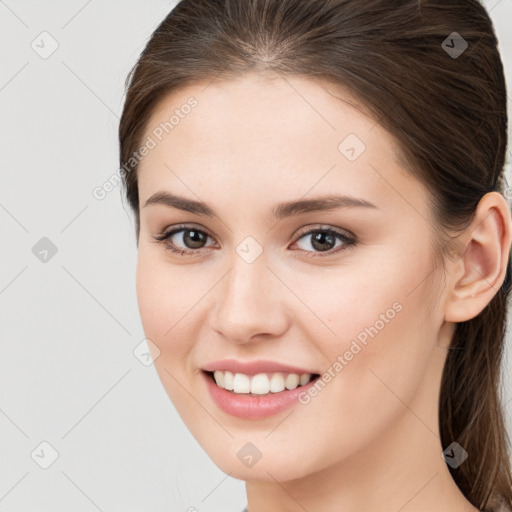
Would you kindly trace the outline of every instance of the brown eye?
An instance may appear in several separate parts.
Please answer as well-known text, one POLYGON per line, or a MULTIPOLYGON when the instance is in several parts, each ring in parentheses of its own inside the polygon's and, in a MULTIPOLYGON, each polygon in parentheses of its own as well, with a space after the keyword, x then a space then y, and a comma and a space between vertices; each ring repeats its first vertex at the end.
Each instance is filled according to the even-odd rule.
POLYGON ((335 245, 337 240, 335 236, 331 234, 323 232, 315 232, 311 234, 311 244, 315 249, 323 252, 324 251, 332 249, 335 245))
POLYGON ((320 257, 329 256, 350 248, 356 244, 356 239, 331 228, 317 228, 299 233, 299 237, 297 243, 304 238, 310 237, 310 241, 302 249, 308 257, 320 257), (340 241, 340 245, 336 246, 336 241, 340 241), (308 244, 312 249, 312 250, 307 247, 308 244))
POLYGON ((188 248, 193 249, 197 249, 202 248, 205 243, 208 236, 204 233, 198 230, 194 229, 188 229, 184 230, 180 230, 184 233, 181 238, 183 242, 188 248))
POLYGON ((160 242, 164 243, 165 247, 172 252, 184 255, 191 254, 198 254, 200 250, 206 247, 207 238, 212 238, 207 233, 192 226, 179 226, 171 230, 154 236, 153 237, 154 239, 160 242))

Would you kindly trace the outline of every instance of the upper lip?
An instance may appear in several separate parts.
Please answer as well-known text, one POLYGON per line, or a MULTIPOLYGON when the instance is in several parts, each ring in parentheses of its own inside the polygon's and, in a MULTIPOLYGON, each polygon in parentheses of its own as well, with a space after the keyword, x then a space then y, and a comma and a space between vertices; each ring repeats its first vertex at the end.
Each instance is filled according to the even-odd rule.
POLYGON ((255 375, 261 373, 274 373, 278 372, 287 373, 292 373, 300 375, 305 374, 314 374, 318 373, 310 370, 273 361, 267 360, 244 361, 240 361, 232 359, 225 359, 212 362, 206 365, 202 369, 205 371, 213 371, 218 370, 225 371, 229 371, 233 373, 242 373, 248 375, 255 375))

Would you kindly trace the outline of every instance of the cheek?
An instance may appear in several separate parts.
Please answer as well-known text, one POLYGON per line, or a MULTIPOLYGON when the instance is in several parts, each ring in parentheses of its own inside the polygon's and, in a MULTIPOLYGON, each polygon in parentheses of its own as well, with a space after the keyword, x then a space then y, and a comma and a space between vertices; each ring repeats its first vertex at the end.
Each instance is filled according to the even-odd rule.
POLYGON ((202 295, 205 281, 196 271, 190 270, 193 266, 182 266, 170 263, 163 248, 146 247, 141 245, 138 253, 136 277, 136 287, 139 309, 144 327, 156 334, 160 338, 167 337, 172 338, 182 327, 180 319, 198 302, 202 295))
POLYGON ((336 336, 317 338, 317 347, 323 352, 329 365, 322 376, 325 386, 313 393, 302 397, 302 408, 297 411, 300 427, 284 422, 277 436, 284 444, 288 438, 302 436, 301 432, 322 431, 322 440, 308 448, 313 461, 316 453, 321 454, 314 464, 321 465, 332 462, 342 454, 347 455, 379 438, 405 411, 404 403, 410 404, 428 369, 435 346, 435 324, 428 315, 426 304, 427 285, 423 282, 410 294, 416 284, 410 276, 419 274, 411 270, 396 272, 389 268, 387 273, 367 274, 371 286, 356 280, 346 280, 335 294, 326 294, 324 314, 330 318, 329 326, 336 332, 336 336), (332 448, 332 452, 325 454, 325 443, 332 448))
POLYGON ((429 275, 433 267, 424 252, 422 258, 401 250, 387 253, 380 251, 379 263, 367 261, 357 263, 341 276, 333 273, 332 279, 321 280, 322 287, 312 287, 313 282, 306 281, 301 293, 306 294, 306 287, 315 292, 308 294, 308 304, 331 329, 327 336, 317 337, 319 346, 332 365, 338 360, 344 369, 337 365, 338 373, 342 373, 352 382, 362 381, 364 386, 375 389, 379 380, 368 370, 372 369, 387 382, 394 383, 402 388, 407 388, 407 384, 417 382, 434 347, 439 320, 436 316, 436 311, 429 312, 428 302, 433 300, 429 295, 429 275))
POLYGON ((191 308, 198 298, 191 290, 193 283, 185 281, 179 267, 173 269, 168 262, 162 260, 162 254, 156 254, 149 249, 141 247, 138 254, 136 277, 136 288, 139 311, 145 335, 157 348, 152 351, 154 365, 163 386, 174 405, 187 423, 193 420, 187 416, 194 413, 194 404, 183 386, 187 389, 190 376, 186 374, 192 340, 196 337, 191 333, 189 320, 193 317, 191 308), (157 354, 155 358, 153 351, 157 354))
POLYGON ((191 317, 193 304, 198 300, 198 293, 193 291, 193 283, 184 279, 179 267, 172 268, 168 262, 162 261, 162 256, 153 254, 152 250, 141 247, 138 254, 136 277, 136 288, 139 311, 145 335, 159 348, 160 354, 155 363, 156 368, 164 366, 174 372, 179 365, 184 359, 189 349, 188 342, 193 338, 186 330, 187 323, 191 317))
POLYGON ((363 280, 350 279, 345 281, 343 289, 324 302, 329 306, 330 325, 336 334, 331 343, 321 343, 330 363, 327 379, 334 374, 332 390, 343 411, 337 410, 336 414, 341 416, 356 412, 362 417, 371 410, 374 418, 391 418, 402 406, 401 400, 407 402, 411 400, 428 367, 435 346, 437 321, 428 311, 428 284, 426 280, 422 282, 418 276, 426 276, 429 272, 428 262, 419 262, 414 269, 409 261, 409 265, 396 263, 383 270, 367 271, 363 280))

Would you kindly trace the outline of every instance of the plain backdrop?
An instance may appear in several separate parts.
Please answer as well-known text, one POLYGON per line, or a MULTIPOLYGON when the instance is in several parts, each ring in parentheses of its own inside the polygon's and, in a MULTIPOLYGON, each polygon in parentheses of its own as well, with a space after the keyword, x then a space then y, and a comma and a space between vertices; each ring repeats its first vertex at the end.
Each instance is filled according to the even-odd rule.
MULTIPOLYGON (((187 430, 164 391, 153 366, 146 366, 135 354, 144 337, 137 306, 135 290, 136 249, 132 216, 123 206, 118 185, 99 199, 92 193, 118 174, 117 128, 124 96, 124 80, 155 27, 174 6, 174 2, 161 0, 45 0, 0 0, 0 166, 2 174, 0 193, 0 458, 0 512, 107 512, 170 512, 183 511, 239 512, 245 505, 244 483, 226 476, 215 466, 187 430)), ((512 84, 512 0, 490 0, 485 3, 495 23, 508 80, 512 84)), ((508 340, 504 392, 510 433, 512 401, 508 340)))

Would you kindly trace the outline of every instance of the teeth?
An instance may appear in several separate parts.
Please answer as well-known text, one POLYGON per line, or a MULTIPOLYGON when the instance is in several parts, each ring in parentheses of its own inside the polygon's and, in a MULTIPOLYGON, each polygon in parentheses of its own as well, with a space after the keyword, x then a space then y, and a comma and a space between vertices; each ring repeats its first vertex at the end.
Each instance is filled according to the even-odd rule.
POLYGON ((285 387, 290 390, 296 388, 299 384, 300 376, 296 374, 290 374, 286 377, 285 382, 285 387))
POLYGON ((216 382, 219 387, 225 387, 225 381, 224 372, 218 371, 218 370, 214 372, 214 378, 216 382))
POLYGON ((309 374, 302 374, 300 378, 299 384, 302 386, 306 384, 310 381, 311 375, 309 374))
POLYGON ((234 377, 233 386, 233 391, 236 393, 249 393, 251 390, 251 379, 247 375, 236 373, 234 377))
POLYGON ((285 387, 285 380, 282 374, 280 373, 277 373, 273 374, 270 380, 270 391, 274 393, 284 391, 285 387))
MULTIPOLYGON (((270 389, 270 382, 268 378, 265 374, 260 374, 253 376, 250 380, 250 392, 256 394, 265 394, 269 393, 270 389)), ((235 393, 240 391, 235 387, 235 393)), ((246 378, 249 380, 247 376, 243 376, 246 378)))
POLYGON ((304 374, 300 375, 291 373, 290 374, 276 373, 270 374, 262 373, 252 376, 240 373, 233 374, 233 372, 217 370, 213 373, 216 384, 220 387, 238 394, 246 394, 251 393, 257 395, 282 392, 286 389, 291 390, 309 383, 312 378, 312 374, 304 374))
POLYGON ((234 384, 234 377, 233 373, 228 371, 224 372, 219 371, 218 373, 224 373, 224 380, 223 387, 227 390, 233 390, 234 384))

